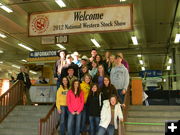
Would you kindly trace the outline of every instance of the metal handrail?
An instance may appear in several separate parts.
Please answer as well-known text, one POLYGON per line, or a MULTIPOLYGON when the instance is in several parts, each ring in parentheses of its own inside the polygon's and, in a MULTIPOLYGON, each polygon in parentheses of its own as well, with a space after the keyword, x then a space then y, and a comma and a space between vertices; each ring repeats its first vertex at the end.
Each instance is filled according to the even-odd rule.
POLYGON ((52 108, 50 110, 47 115, 43 118, 42 117, 39 121, 39 135, 51 135, 55 132, 58 122, 58 115, 59 117, 57 109, 55 104, 53 104, 52 108))
POLYGON ((22 104, 23 100, 23 93, 24 85, 22 81, 16 81, 5 93, 0 96, 0 122, 2 122, 5 118, 13 109, 17 104, 22 104))

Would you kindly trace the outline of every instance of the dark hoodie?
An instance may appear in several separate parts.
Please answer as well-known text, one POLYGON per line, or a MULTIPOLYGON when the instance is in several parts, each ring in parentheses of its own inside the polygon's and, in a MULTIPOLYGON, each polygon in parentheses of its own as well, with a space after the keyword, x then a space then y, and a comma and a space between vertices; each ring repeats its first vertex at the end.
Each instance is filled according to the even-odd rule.
POLYGON ((109 99, 112 94, 118 96, 118 94, 116 88, 115 89, 114 85, 110 84, 112 85, 109 85, 107 88, 104 84, 101 90, 102 91, 102 95, 104 101, 105 100, 109 99))
POLYGON ((88 105, 87 109, 88 107, 89 116, 93 116, 98 117, 100 116, 100 113, 102 105, 102 100, 103 102, 102 97, 102 93, 94 92, 96 93, 92 93, 92 94, 88 96, 87 103, 87 107, 88 105))

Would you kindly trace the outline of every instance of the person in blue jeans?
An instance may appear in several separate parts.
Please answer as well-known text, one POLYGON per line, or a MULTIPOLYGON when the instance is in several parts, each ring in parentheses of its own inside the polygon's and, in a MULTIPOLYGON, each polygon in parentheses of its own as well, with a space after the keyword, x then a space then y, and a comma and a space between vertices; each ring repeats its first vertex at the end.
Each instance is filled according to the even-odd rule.
POLYGON ((121 108, 121 104, 119 103, 118 102, 117 96, 115 95, 111 95, 109 100, 104 100, 103 102, 103 106, 101 111, 100 120, 99 129, 97 135, 106 135, 104 134, 110 135, 114 135, 114 130, 118 128, 118 118, 121 121, 123 121, 123 116, 121 108))
POLYGON ((67 131, 68 129, 67 135, 80 135, 80 130, 81 126, 80 126, 82 114, 81 113, 79 114, 73 114, 69 112, 68 117, 68 127, 67 131))
POLYGON ((124 97, 128 88, 129 82, 129 73, 127 69, 122 63, 123 58, 119 55, 116 55, 115 58, 115 65, 111 70, 110 74, 110 78, 111 82, 115 87, 117 89, 118 95, 121 99, 123 104, 124 102, 124 97))
POLYGON ((99 89, 97 84, 92 84, 89 95, 87 101, 87 106, 89 115, 90 129, 90 135, 96 135, 97 132, 99 127, 100 118, 100 114, 102 102, 101 93, 100 89, 99 89))
POLYGON ((56 102, 57 110, 60 116, 60 130, 59 134, 61 135, 65 135, 65 134, 67 127, 68 111, 67 103, 66 101, 67 95, 69 88, 69 82, 67 78, 68 77, 64 77, 62 80, 62 85, 61 83, 60 87, 57 92, 56 97, 56 102))
POLYGON ((81 125, 80 127, 81 122, 81 118, 82 112, 84 105, 84 97, 83 93, 80 89, 80 84, 78 80, 74 80, 72 83, 72 86, 70 90, 68 91, 67 96, 67 104, 69 113, 68 116, 68 127, 67 131, 68 129, 67 135, 80 135, 80 131, 81 125))
POLYGON ((123 103, 124 103, 124 101, 126 90, 122 89, 117 89, 117 91, 118 95, 123 103))

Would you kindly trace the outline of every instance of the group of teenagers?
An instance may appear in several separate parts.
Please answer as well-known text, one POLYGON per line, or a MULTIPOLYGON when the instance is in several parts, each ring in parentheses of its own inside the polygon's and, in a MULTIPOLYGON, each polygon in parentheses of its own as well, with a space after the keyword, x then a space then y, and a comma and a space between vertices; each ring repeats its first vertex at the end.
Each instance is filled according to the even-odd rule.
POLYGON ((79 60, 79 55, 76 51, 71 55, 66 55, 66 51, 62 50, 58 52, 59 58, 55 65, 55 72, 54 76, 57 81, 57 85, 56 104, 58 112, 60 115, 60 128, 59 135, 84 135, 88 133, 90 135, 113 135, 118 127, 119 121, 123 121, 122 107, 124 106, 124 97, 126 93, 129 83, 129 69, 127 61, 124 61, 122 53, 112 55, 107 51, 104 59, 99 55, 95 49, 92 49, 91 54, 92 57, 88 58, 84 56, 79 60), (125 63, 123 65, 123 60, 125 63))

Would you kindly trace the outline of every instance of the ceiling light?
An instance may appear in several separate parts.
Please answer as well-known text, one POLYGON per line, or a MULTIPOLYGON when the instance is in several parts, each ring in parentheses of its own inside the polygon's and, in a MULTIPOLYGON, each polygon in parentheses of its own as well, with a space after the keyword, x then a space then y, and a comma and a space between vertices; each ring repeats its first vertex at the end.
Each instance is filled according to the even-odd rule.
POLYGON ((138 42, 136 36, 132 36, 131 38, 134 45, 138 45, 138 42))
POLYGON ((172 59, 170 58, 168 62, 170 64, 172 64, 172 59))
POLYGON ((92 41, 93 43, 97 48, 101 47, 98 42, 94 39, 91 39, 91 43, 92 41))
POLYGON ((0 50, 0 53, 4 53, 4 51, 0 50))
POLYGON ((62 49, 66 49, 63 45, 59 44, 57 44, 55 45, 62 49))
POLYGON ((11 9, 1 3, 0 4, 0 8, 1 8, 7 12, 9 13, 13 12, 11 9))
POLYGON ((3 61, 0 61, 0 64, 3 64, 3 61))
POLYGON ((180 34, 176 34, 175 40, 174 43, 179 43, 180 41, 180 34))
POLYGON ((127 0, 120 0, 120 2, 125 2, 127 0))
POLYGON ((137 57, 139 57, 139 58, 143 56, 140 54, 138 54, 137 57))
POLYGON ((20 69, 20 66, 14 65, 11 66, 19 69, 20 69))
POLYGON ((37 74, 37 72, 30 70, 29 72, 33 74, 37 74))
POLYGON ((1 39, 2 38, 6 38, 7 36, 1 33, 0 34, 1 39))
POLYGON ((61 0, 55 0, 56 3, 61 7, 66 7, 65 3, 61 0))
POLYGON ((18 45, 26 49, 26 50, 33 51, 35 51, 31 48, 26 46, 21 43, 18 43, 18 45))
POLYGON ((171 66, 169 66, 171 65, 167 66, 167 70, 170 70, 171 66))
POLYGON ((145 71, 145 67, 141 67, 141 70, 144 71, 145 71))
POLYGON ((20 61, 26 62, 28 61, 23 59, 20 61))
POLYGON ((143 60, 139 60, 139 62, 142 66, 144 64, 143 60))

